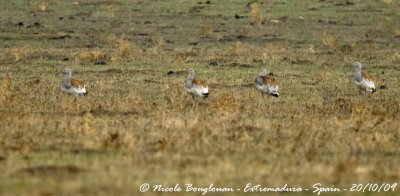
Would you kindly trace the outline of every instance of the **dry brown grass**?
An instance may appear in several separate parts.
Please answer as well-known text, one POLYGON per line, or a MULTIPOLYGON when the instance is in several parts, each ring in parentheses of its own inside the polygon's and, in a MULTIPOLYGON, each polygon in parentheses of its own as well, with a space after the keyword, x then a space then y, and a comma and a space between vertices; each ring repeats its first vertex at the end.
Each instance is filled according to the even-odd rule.
POLYGON ((204 20, 203 22, 202 20, 201 27, 201 32, 203 36, 210 36, 213 30, 214 25, 208 20, 204 20))
POLYGON ((118 45, 117 50, 116 48, 116 53, 119 58, 126 59, 131 59, 133 58, 133 54, 134 50, 132 44, 129 42, 125 41, 121 41, 118 45))
POLYGON ((8 102, 9 97, 10 93, 10 79, 8 78, 3 78, 1 82, 0 89, 0 95, 1 101, 0 103, 3 105, 8 102))
POLYGON ((9 51, 11 56, 13 57, 13 61, 16 62, 26 61, 30 59, 32 57, 37 54, 37 50, 35 50, 29 47, 15 47, 17 48, 13 48, 9 51))
MULTIPOLYGON (((124 35, 117 37, 119 36, 113 35, 111 35, 107 37, 107 39, 108 43, 112 46, 114 51, 112 55, 111 56, 111 60, 114 64, 122 60, 123 61, 131 61, 140 58, 143 52, 139 49, 135 47, 135 46, 132 42, 127 40, 124 35)), ((162 47, 162 43, 156 43, 155 46, 158 47, 162 47)), ((163 42, 163 40, 159 40, 159 42, 163 42)))
POLYGON ((390 59, 392 64, 395 65, 396 65, 400 64, 400 53, 398 52, 397 52, 393 54, 390 59))
POLYGON ((42 1, 37 4, 37 8, 38 10, 43 12, 48 11, 49 6, 49 2, 43 1, 42 1))
POLYGON ((174 61, 176 64, 180 64, 181 65, 187 62, 189 58, 187 54, 183 53, 178 53, 180 54, 177 54, 174 61))
POLYGON ((242 42, 238 41, 238 42, 233 43, 230 48, 227 52, 227 55, 232 56, 237 56, 243 54, 245 52, 246 48, 245 44, 242 42))
POLYGON ((338 50, 340 46, 340 38, 335 34, 331 33, 327 33, 325 32, 322 40, 323 44, 329 48, 333 50, 338 50))
MULTIPOLYGON (((104 61, 108 58, 105 52, 98 48, 96 49, 90 49, 92 50, 86 49, 80 49, 76 58, 76 61, 81 64, 86 64, 93 63, 97 62, 104 61)), ((122 49, 124 49, 123 47, 122 49)), ((124 52, 123 50, 122 52, 124 52)))
POLYGON ((250 10, 251 21, 253 25, 258 27, 262 25, 264 21, 264 19, 262 15, 262 5, 260 3, 256 2, 253 2, 248 6, 250 10))
POLYGON ((229 112, 233 112, 234 113, 239 111, 237 110, 241 107, 240 106, 235 99, 235 97, 230 94, 232 93, 227 92, 223 92, 210 104, 210 108, 215 110, 218 111, 229 112))
POLYGON ((261 57, 263 63, 275 64, 279 62, 284 58, 285 52, 286 51, 288 50, 288 44, 279 42, 280 43, 270 43, 266 44, 266 45, 262 52, 261 57))
MULTIPOLYGON (((103 180, 90 185, 96 187, 111 182, 102 177, 102 173, 115 176, 112 181, 116 180, 129 168, 135 173, 135 177, 142 181, 148 180, 153 181, 146 173, 155 170, 159 171, 157 164, 162 164, 164 169, 171 171, 188 167, 196 175, 203 175, 208 180, 218 178, 212 174, 201 174, 204 169, 202 165, 209 162, 216 163, 206 167, 212 170, 228 174, 232 167, 240 167, 251 174, 251 178, 266 183, 299 183, 297 179, 302 176, 310 178, 323 178, 324 182, 343 185, 354 180, 365 182, 378 178, 387 180, 391 174, 397 180, 397 175, 392 172, 376 174, 376 169, 373 165, 397 163, 381 153, 395 152, 398 145, 394 139, 398 124, 397 119, 400 109, 399 101, 383 99, 389 91, 382 90, 375 95, 357 94, 357 90, 345 80, 335 80, 335 76, 342 74, 339 70, 315 70, 321 77, 306 72, 299 78, 293 70, 279 70, 278 75, 290 80, 279 80, 283 90, 280 98, 262 97, 253 86, 249 86, 258 70, 253 68, 249 74, 244 74, 248 68, 236 67, 224 70, 225 75, 208 75, 203 72, 201 76, 209 80, 211 96, 207 99, 193 99, 184 92, 182 84, 187 72, 166 76, 167 68, 151 69, 107 70, 100 69, 83 74, 89 86, 90 95, 85 97, 74 97, 59 92, 57 87, 62 78, 49 75, 37 83, 26 83, 22 80, 14 80, 14 84, 7 79, 3 79, 1 87, 2 91, 17 97, 3 99, 1 110, 8 112, 2 114, 0 143, 4 148, 1 152, 28 155, 41 155, 44 148, 68 154, 68 158, 73 160, 71 164, 88 170, 85 175, 94 176, 103 180), (257 167, 268 164, 269 160, 274 160, 274 164, 289 173, 290 177, 274 178, 264 178, 272 174, 280 176, 275 167, 267 167, 262 171, 256 171, 247 166, 257 167), (383 160, 367 161, 362 156, 372 153, 383 160), (315 77, 324 78, 322 83, 301 83, 307 79, 311 80, 315 77), (204 152, 201 158, 185 155, 193 152, 204 152), (337 89, 333 86, 326 87, 325 81, 336 81, 337 89), (352 156, 353 150, 359 150, 362 155, 352 156), (91 156, 90 160, 81 160, 80 156, 91 156), (292 159, 303 164, 289 164, 292 159), (107 158, 107 152, 114 154, 112 159, 107 158), (37 85, 36 91, 25 91, 37 85), (15 92, 18 86, 24 94, 15 92), (18 133, 13 132, 15 126, 18 126, 18 133), (208 156, 217 157, 206 161, 208 156), (45 92, 50 92, 51 96, 45 96, 45 92), (216 81, 225 81, 227 85, 216 81), (344 178, 351 174, 352 178, 344 178), (291 158, 276 158, 282 156, 291 158), (231 153, 225 154, 228 149, 231 153)), ((21 178, 20 168, 33 169, 44 165, 22 166, 15 165, 10 173, 21 178)), ((174 173, 164 171, 167 181, 172 183, 174 173)), ((121 181, 123 186, 133 183, 129 178, 121 181)), ((65 171, 67 176, 84 174, 65 171)), ((65 177, 63 169, 62 174, 47 174, 65 177)), ((78 181, 79 186, 83 186, 84 181, 78 181)), ((52 164, 61 167, 67 164, 52 164)), ((398 171, 396 167, 391 167, 392 171, 398 171)), ((307 181, 300 182, 306 185, 311 182, 307 181)), ((213 69, 215 73, 221 70, 213 69)), ((135 191, 136 187, 128 190, 135 191)))
POLYGON ((158 37, 153 41, 154 45, 153 49, 154 49, 160 52, 161 50, 162 52, 163 47, 166 45, 165 40, 163 36, 160 36, 158 37))
POLYGON ((394 32, 394 36, 398 38, 400 38, 400 29, 396 29, 394 32))

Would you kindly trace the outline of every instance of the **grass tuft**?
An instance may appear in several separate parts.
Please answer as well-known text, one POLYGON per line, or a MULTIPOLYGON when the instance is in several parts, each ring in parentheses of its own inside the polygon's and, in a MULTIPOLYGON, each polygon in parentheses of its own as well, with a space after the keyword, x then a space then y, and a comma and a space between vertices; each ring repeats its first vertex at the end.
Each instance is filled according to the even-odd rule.
POLYGON ((48 11, 49 5, 49 3, 44 1, 41 2, 40 2, 37 4, 37 8, 38 10, 43 12, 48 11))
POLYGON ((255 1, 248 5, 250 12, 251 22, 254 26, 258 27, 262 25, 264 21, 264 19, 262 15, 262 8, 261 4, 255 1))
POLYGON ((329 34, 325 32, 324 35, 323 40, 322 38, 322 43, 330 49, 334 50, 338 50, 340 46, 340 39, 336 34, 330 33, 329 34))
POLYGON ((202 20, 201 27, 201 31, 202 35, 207 37, 211 35, 213 28, 213 24, 208 20, 204 20, 203 22, 202 20))
POLYGON ((98 62, 104 61, 108 58, 105 52, 98 48, 96 49, 91 50, 85 49, 80 49, 80 50, 76 58, 76 60, 78 63, 87 65, 88 64, 92 64, 98 62))

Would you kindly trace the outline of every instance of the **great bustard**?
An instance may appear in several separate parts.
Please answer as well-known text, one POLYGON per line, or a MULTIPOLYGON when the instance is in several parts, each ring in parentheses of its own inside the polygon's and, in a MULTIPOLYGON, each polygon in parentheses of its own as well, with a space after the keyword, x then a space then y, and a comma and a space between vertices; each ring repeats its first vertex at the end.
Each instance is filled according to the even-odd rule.
POLYGON ((196 77, 195 76, 195 70, 193 69, 189 69, 189 73, 184 85, 185 87, 186 92, 192 95, 193 96, 195 96, 207 98, 209 94, 208 87, 207 83, 203 80, 196 77))
POLYGON ((258 90, 261 91, 262 94, 267 94, 275 97, 279 97, 279 93, 278 90, 279 88, 275 78, 274 77, 272 73, 267 74, 267 72, 265 68, 262 68, 259 73, 255 80, 255 85, 258 90))
POLYGON ((65 76, 64 80, 62 84, 61 89, 62 91, 70 93, 76 95, 87 95, 88 91, 87 91, 85 83, 83 81, 72 78, 72 73, 71 69, 67 68, 66 68, 64 72, 65 76))
POLYGON ((354 82, 359 88, 359 89, 367 91, 372 93, 376 91, 375 85, 373 79, 371 75, 364 71, 363 72, 361 71, 362 67, 361 63, 360 62, 356 62, 352 64, 355 68, 354 82))

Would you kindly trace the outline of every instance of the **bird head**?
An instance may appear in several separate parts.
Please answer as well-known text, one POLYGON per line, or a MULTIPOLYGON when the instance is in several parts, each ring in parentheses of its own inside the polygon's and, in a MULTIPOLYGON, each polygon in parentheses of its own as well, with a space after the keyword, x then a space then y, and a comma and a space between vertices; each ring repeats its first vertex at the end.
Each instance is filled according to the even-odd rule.
POLYGON ((259 76, 266 76, 267 74, 267 70, 265 68, 261 68, 259 72, 259 76))
POLYGON ((72 72, 70 68, 66 68, 64 71, 64 74, 68 76, 69 76, 73 73, 72 72))
POLYGON ((195 76, 195 70, 191 68, 188 70, 189 76, 188 74, 188 78, 192 78, 192 80, 195 76))
POLYGON ((354 62, 352 65, 357 68, 361 69, 362 67, 361 63, 359 62, 354 62))

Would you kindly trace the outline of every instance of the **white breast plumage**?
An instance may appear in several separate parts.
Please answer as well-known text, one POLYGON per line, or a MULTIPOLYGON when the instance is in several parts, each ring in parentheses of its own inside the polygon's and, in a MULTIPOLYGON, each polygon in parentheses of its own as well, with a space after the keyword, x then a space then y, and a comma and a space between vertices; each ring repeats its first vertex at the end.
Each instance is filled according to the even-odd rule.
POLYGON ((72 78, 72 73, 71 69, 67 69, 69 68, 65 69, 65 78, 61 87, 61 90, 68 93, 76 95, 87 95, 88 91, 87 91, 85 83, 83 81, 72 78))
POLYGON ((275 78, 272 73, 271 73, 267 75, 267 73, 266 69, 262 68, 259 73, 254 82, 257 89, 263 94, 265 94, 264 93, 275 97, 279 97, 279 91, 278 93, 279 88, 275 78))
POLYGON ((189 74, 186 80, 185 84, 185 88, 186 92, 187 92, 193 96, 204 97, 208 97, 209 93, 208 85, 207 84, 204 80, 196 78, 195 77, 195 72, 193 69, 189 69, 189 74))

